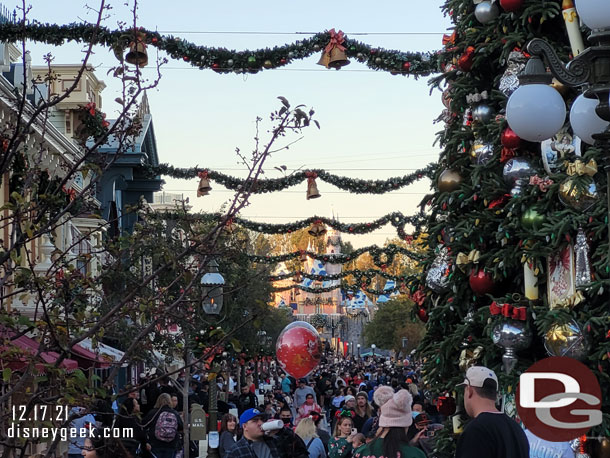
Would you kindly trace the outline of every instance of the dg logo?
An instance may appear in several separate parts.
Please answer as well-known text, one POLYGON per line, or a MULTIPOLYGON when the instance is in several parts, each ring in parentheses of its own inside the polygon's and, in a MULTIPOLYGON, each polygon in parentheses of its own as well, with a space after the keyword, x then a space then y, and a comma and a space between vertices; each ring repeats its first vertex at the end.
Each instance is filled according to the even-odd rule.
POLYGON ((577 360, 566 357, 550 357, 537 362, 521 375, 517 391, 517 410, 524 425, 534 434, 543 439, 554 442, 569 441, 586 434, 590 428, 602 423, 601 400, 601 391, 599 383, 592 371, 577 360))

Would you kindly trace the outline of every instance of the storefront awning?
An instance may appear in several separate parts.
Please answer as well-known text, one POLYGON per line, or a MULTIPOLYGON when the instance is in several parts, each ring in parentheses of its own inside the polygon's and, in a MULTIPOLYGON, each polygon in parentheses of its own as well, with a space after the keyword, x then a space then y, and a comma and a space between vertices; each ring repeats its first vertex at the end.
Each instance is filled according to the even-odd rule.
MULTIPOLYGON (((111 364, 120 362, 124 356, 124 352, 103 343, 99 342, 94 346, 92 341, 89 337, 81 341, 79 345, 95 354, 100 358, 105 361, 111 364)), ((122 367, 128 366, 127 362, 122 363, 122 367)))
MULTIPOLYGON (((28 358, 25 353, 33 356, 37 354, 39 350, 39 343, 33 339, 25 335, 18 336, 19 334, 15 331, 4 327, 0 327, 0 355, 0 367, 7 368, 18 371, 26 367, 29 363, 28 358)), ((44 364, 55 364, 58 360, 60 356, 57 352, 40 352, 39 357, 42 361, 41 363, 36 363, 36 369, 40 372, 44 372, 44 364)), ((59 366, 70 371, 78 368, 78 362, 68 358, 62 360, 59 366)))

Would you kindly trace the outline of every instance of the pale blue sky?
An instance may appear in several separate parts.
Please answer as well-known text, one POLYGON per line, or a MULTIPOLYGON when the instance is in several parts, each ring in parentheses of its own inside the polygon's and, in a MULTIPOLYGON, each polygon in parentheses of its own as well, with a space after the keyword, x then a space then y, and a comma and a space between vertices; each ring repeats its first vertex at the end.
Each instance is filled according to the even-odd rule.
MULTIPOLYGON (((419 80, 372 71, 355 61, 340 71, 327 70, 317 64, 318 55, 277 70, 270 70, 254 75, 220 75, 208 70, 198 70, 183 62, 170 61, 157 88, 148 93, 161 161, 184 167, 197 165, 217 169, 240 169, 234 151, 236 146, 247 152, 253 147, 254 120, 257 115, 264 117, 278 106, 277 95, 286 96, 293 104, 302 103, 315 109, 322 130, 312 128, 305 131, 303 140, 268 160, 267 177, 279 176, 272 166, 284 164, 289 167, 324 168, 341 175, 379 179, 409 173, 410 169, 422 167, 438 158, 438 149, 433 146, 435 135, 443 126, 432 122, 443 110, 438 90, 429 95, 426 77, 419 80), (349 170, 345 169, 388 169, 384 170, 349 170)), ((221 2, 140 0, 139 5, 139 25, 180 36, 198 44, 243 50, 288 43, 307 36, 293 35, 194 34, 193 31, 318 32, 332 28, 343 30, 348 36, 377 46, 404 51, 434 51, 441 47, 441 35, 450 25, 439 9, 443 0, 411 1, 291 2, 281 1, 229 1, 221 2), (354 35, 349 32, 435 32, 439 35, 354 35)), ((379 196, 353 195, 319 182, 322 198, 305 201, 305 183, 280 193, 254 196, 242 216, 268 222, 289 222, 316 214, 328 217, 333 210, 345 222, 369 221, 393 211, 412 214, 430 183, 414 185, 396 192, 379 196)), ((93 20, 93 15, 84 7, 85 1, 69 0, 33 0, 30 16, 42 22, 68 23, 82 19, 93 20)), ((196 181, 166 179, 165 191, 185 193, 196 210, 216 211, 231 195, 215 184, 211 195, 197 199, 195 195, 196 181)), ((118 106, 113 101, 119 94, 119 84, 105 73, 115 62, 114 56, 104 48, 97 48, 92 64, 99 66, 96 73, 108 86, 103 93, 103 109, 111 117, 118 106)), ((44 53, 53 52, 57 63, 78 63, 82 58, 80 45, 66 45, 60 48, 37 44, 32 50, 33 64, 41 64, 44 53)), ((372 234, 347 237, 356 247, 372 243, 379 243, 396 234, 390 225, 372 234)), ((104 24, 114 29, 118 21, 133 21, 123 2, 111 2, 113 8, 104 24)), ((239 176, 239 170, 225 170, 239 176)), ((157 54, 152 48, 150 59, 157 54)))

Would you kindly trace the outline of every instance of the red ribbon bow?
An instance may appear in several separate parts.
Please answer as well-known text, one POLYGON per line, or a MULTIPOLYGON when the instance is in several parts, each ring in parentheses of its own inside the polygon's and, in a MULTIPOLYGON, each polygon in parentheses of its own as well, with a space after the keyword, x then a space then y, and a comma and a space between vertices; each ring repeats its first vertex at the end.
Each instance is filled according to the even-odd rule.
POLYGON ((500 161, 504 162, 516 156, 516 153, 514 149, 503 147, 501 152, 501 156, 500 161))
POLYGON ((554 182, 549 178, 542 179, 536 175, 530 177, 529 185, 538 186, 541 192, 546 192, 549 188, 554 182))
POLYGON ((332 49, 336 47, 338 49, 345 52, 346 48, 343 45, 344 41, 345 41, 344 37, 344 33, 340 30, 336 33, 334 28, 329 31, 330 37, 331 37, 328 45, 326 46, 325 51, 326 53, 330 53, 332 49))
POLYGON ((208 177, 208 172, 209 171, 206 170, 198 172, 198 176, 199 178, 203 178, 207 179, 208 177))
POLYGON ((306 176, 308 180, 308 184, 312 184, 317 177, 317 173, 315 172, 305 172, 305 176, 306 176))
POLYGON ((527 307, 515 307, 508 303, 500 304, 494 301, 490 306, 490 313, 493 315, 502 315, 508 318, 524 321, 527 319, 527 307))

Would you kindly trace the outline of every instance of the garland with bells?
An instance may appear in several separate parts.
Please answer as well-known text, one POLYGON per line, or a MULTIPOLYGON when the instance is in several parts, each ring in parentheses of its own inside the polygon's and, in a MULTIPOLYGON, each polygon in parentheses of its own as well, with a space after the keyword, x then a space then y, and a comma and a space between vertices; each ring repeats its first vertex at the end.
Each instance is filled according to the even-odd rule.
POLYGON ((357 249, 348 254, 322 254, 304 250, 272 256, 249 255, 250 260, 257 263, 275 264, 293 259, 299 258, 304 262, 307 256, 326 263, 337 264, 344 264, 353 261, 363 254, 368 253, 371 255, 375 264, 381 267, 385 264, 389 265, 397 254, 402 254, 414 260, 422 260, 423 256, 419 254, 394 244, 390 244, 385 247, 380 247, 376 245, 371 245, 357 249))
MULTIPOLYGON (((303 170, 282 178, 256 180, 249 188, 249 193, 258 194, 281 191, 313 178, 317 178, 340 189, 357 194, 382 194, 403 188, 425 177, 431 178, 435 168, 435 164, 431 164, 408 175, 392 177, 385 180, 370 180, 358 179, 335 175, 320 169, 303 170)), ((145 173, 151 177, 162 175, 178 179, 190 179, 200 177, 205 174, 206 178, 219 184, 230 190, 237 191, 243 190, 246 184, 246 180, 228 175, 217 171, 195 167, 191 168, 178 168, 165 163, 157 166, 145 165, 145 173)))
MULTIPOLYGON (((185 61, 200 69, 211 69, 219 73, 256 73, 264 69, 272 69, 285 66, 294 61, 306 58, 325 49, 331 41, 332 36, 331 31, 320 32, 310 38, 271 48, 238 51, 215 47, 199 46, 180 38, 169 35, 162 35, 155 31, 139 28, 135 30, 112 30, 90 24, 79 24, 75 23, 62 25, 34 22, 24 24, 7 22, 0 25, 0 41, 12 42, 26 39, 58 46, 70 41, 91 43, 111 47, 119 59, 123 60, 124 50, 134 42, 142 43, 144 47, 152 46, 167 53, 172 59, 185 61)), ((389 72, 396 75, 410 75, 416 78, 440 72, 437 53, 405 52, 380 48, 344 37, 342 42, 347 56, 356 59, 374 70, 389 72)))
MULTIPOLYGON (((367 234, 389 224, 395 227, 400 238, 407 240, 411 238, 404 230, 404 225, 409 224, 419 227, 424 223, 424 216, 419 215, 411 216, 406 216, 400 212, 393 212, 371 222, 363 223, 342 223, 331 218, 314 216, 291 223, 281 224, 274 224, 251 221, 237 216, 226 222, 227 226, 235 224, 256 232, 268 234, 282 234, 291 233, 309 227, 318 228, 318 232, 311 235, 320 236, 326 232, 324 226, 328 226, 342 233, 357 234, 367 234)), ((186 215, 186 218, 193 222, 212 222, 219 223, 223 221, 225 217, 218 213, 186 215)), ((151 215, 149 217, 169 220, 184 219, 185 215, 180 215, 173 212, 164 212, 151 215)))

